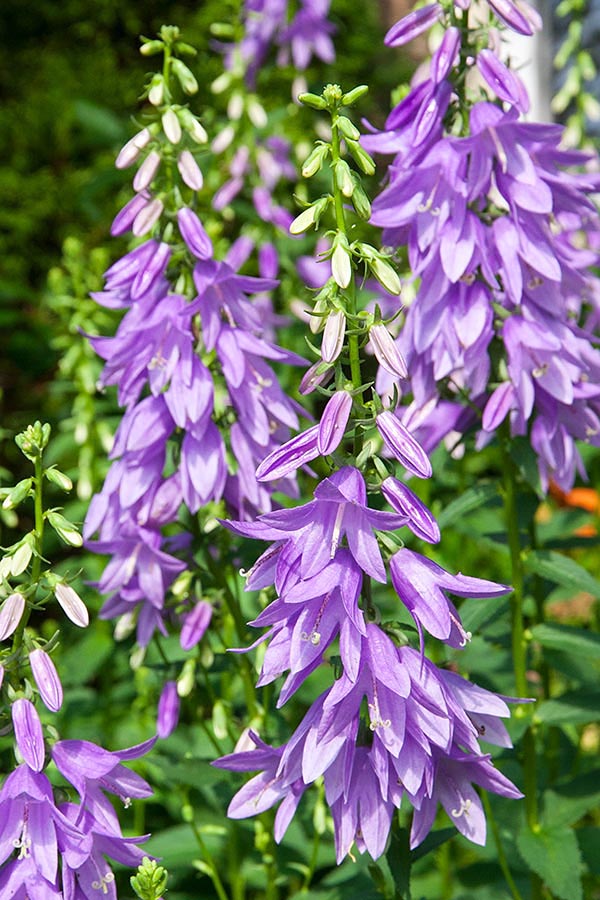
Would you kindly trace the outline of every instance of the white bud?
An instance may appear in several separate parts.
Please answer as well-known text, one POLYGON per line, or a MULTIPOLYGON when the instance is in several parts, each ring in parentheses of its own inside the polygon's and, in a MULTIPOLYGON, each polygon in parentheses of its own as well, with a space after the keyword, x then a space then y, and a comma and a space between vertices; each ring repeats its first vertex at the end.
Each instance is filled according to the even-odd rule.
POLYGON ((177 116, 173 109, 169 108, 162 116, 162 125, 164 133, 171 144, 178 144, 181 139, 182 135, 181 125, 177 116))
POLYGON ((268 120, 266 112, 261 104, 255 99, 251 99, 248 104, 248 115, 253 125, 257 128, 264 128, 267 124, 268 120))
POLYGON ((214 139, 211 146, 212 151, 216 154, 222 153, 232 142, 235 136, 235 131, 232 125, 227 125, 214 139))
POLYGON ((133 180, 133 187, 135 191, 139 193, 149 187, 155 176, 161 161, 161 158, 158 152, 153 150, 148 155, 139 168, 133 180))
POLYGON ((194 190, 200 190, 203 185, 203 175, 197 163, 192 154, 189 150, 185 150, 178 156, 177 166, 183 180, 187 186, 194 190))
POLYGON ((73 623, 79 627, 86 627, 89 623, 89 616, 88 611, 83 602, 75 590, 69 585, 63 582, 58 582, 54 590, 55 596, 65 614, 73 623))
POLYGON ((352 270, 350 254, 347 248, 341 243, 337 243, 332 255, 331 261, 332 269, 332 274, 335 281, 343 290, 349 286, 352 275, 352 270))
POLYGON ((137 159, 141 150, 148 144, 152 137, 148 128, 144 128, 127 142, 123 147, 119 153, 116 160, 115 165, 118 169, 123 169, 132 165, 137 159))
POLYGON ((240 119, 243 112, 244 104, 242 95, 238 94, 233 94, 228 103, 227 110, 228 118, 235 122, 240 119))

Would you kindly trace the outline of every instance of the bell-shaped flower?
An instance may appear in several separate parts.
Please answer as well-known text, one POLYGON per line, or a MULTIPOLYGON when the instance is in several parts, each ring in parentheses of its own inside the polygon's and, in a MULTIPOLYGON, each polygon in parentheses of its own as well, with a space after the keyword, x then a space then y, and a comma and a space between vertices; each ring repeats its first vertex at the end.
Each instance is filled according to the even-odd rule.
POLYGON ((498 597, 511 592, 511 587, 483 579, 459 574, 454 576, 432 561, 404 547, 390 558, 392 582, 399 597, 413 617, 420 632, 422 627, 435 637, 457 648, 465 646, 471 636, 463 627, 457 610, 445 594, 450 593, 463 597, 498 597))

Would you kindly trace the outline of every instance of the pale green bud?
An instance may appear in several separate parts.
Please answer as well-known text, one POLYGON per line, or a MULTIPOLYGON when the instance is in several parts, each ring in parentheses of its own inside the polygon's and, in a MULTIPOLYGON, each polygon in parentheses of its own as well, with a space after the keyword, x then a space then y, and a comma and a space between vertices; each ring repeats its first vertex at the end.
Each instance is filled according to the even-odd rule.
POLYGON ((360 132, 347 116, 340 115, 337 120, 337 126, 345 138, 356 141, 360 138, 360 132))
POLYGON ((140 53, 145 56, 153 56, 164 51, 164 45, 163 41, 157 40, 147 40, 140 46, 140 53))
POLYGON ((391 265, 381 258, 375 258, 367 262, 371 271, 376 278, 385 289, 392 294, 399 295, 401 291, 401 284, 399 276, 391 265))
POLYGON ((64 473, 54 467, 51 467, 45 470, 44 475, 49 481, 65 491, 69 491, 72 490, 73 484, 71 479, 64 473))
POLYGON ((302 175, 306 178, 314 176, 322 167, 330 151, 329 145, 322 143, 318 143, 306 159, 302 166, 302 175))
POLYGON ((370 175, 374 174, 375 170, 375 164, 372 158, 360 145, 357 141, 351 139, 347 139, 347 145, 350 152, 357 164, 365 174, 370 175))
POLYGON ((161 900, 167 889, 168 871, 161 865, 145 856, 138 867, 137 874, 130 877, 130 884, 140 900, 161 900))
POLYGON ((164 80, 161 74, 156 73, 152 78, 148 92, 148 101, 154 106, 160 106, 164 100, 164 80))
POLYGON ((5 510, 13 509, 20 505, 30 494, 33 482, 33 478, 28 478, 20 481, 10 490, 4 500, 2 505, 5 510))
POLYGON ((355 186, 351 171, 347 163, 343 160, 339 160, 336 164, 335 169, 336 182, 343 195, 348 198, 352 196, 355 186))
POLYGON ((310 93, 303 93, 298 96, 298 101, 302 104, 318 110, 322 110, 327 108, 327 104, 324 98, 318 95, 310 93))
POLYGON ((352 276, 351 255, 347 240, 344 235, 338 234, 334 240, 334 250, 331 258, 332 274, 335 281, 338 286, 344 289, 348 287, 352 276))
POLYGON ((318 200, 313 203, 298 216, 294 219, 289 228, 290 234, 300 234, 306 231, 313 226, 317 227, 320 219, 328 205, 330 201, 329 196, 318 200))
POLYGON ((189 68, 181 60, 173 59, 172 62, 172 69, 180 84, 182 89, 187 95, 192 95, 198 92, 198 83, 195 77, 189 68))
POLYGON ((82 537, 78 529, 61 514, 53 511, 47 511, 46 516, 49 523, 63 541, 73 547, 81 547, 83 543, 82 537))
POLYGON ((26 569, 30 561, 33 554, 35 539, 32 534, 28 534, 19 545, 16 551, 12 554, 10 566, 10 575, 15 577, 23 573, 26 569))
POLYGON ((368 92, 369 88, 367 85, 359 85, 350 91, 344 94, 342 98, 342 106, 350 106, 362 97, 368 92))

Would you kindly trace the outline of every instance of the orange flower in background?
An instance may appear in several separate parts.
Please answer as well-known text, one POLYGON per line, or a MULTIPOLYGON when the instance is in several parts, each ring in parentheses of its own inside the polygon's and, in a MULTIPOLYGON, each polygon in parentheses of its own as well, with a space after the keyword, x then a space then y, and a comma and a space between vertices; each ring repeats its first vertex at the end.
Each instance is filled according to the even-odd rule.
MULTIPOLYGON (((567 492, 562 491, 558 486, 551 482, 549 488, 550 495, 557 501, 559 505, 586 510, 595 515, 600 517, 600 493, 594 488, 584 487, 574 488, 567 492)), ((590 523, 582 526, 574 531, 576 535, 584 537, 592 537, 597 534, 597 530, 596 526, 590 523)))

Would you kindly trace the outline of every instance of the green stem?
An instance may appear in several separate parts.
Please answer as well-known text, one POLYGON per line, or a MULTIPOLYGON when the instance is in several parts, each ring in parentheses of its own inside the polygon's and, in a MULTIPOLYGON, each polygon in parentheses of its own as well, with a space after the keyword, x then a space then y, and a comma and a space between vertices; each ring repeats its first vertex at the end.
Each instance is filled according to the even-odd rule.
POLYGON ((505 447, 503 454, 504 486, 504 500, 506 525, 511 564, 511 575, 513 591, 510 602, 513 665, 517 695, 523 697, 527 695, 526 667, 527 663, 523 613, 524 585, 524 572, 521 543, 519 529, 516 475, 513 462, 505 447))
MULTIPOLYGON (((503 443, 504 501, 507 536, 511 562, 511 576, 513 591, 510 602, 513 663, 517 695, 524 698, 528 695, 527 672, 527 647, 526 643, 523 610, 525 577, 518 514, 518 489, 516 469, 508 449, 508 438, 503 443)), ((525 813, 528 826, 533 831, 539 830, 539 820, 537 790, 537 766, 535 733, 530 725, 523 735, 522 744, 523 788, 525 799, 525 813)), ((541 898, 541 883, 539 877, 532 873, 532 900, 541 898)), ((526 715, 529 713, 521 707, 517 714, 526 715)))
MULTIPOLYGON (((44 526, 43 495, 43 475, 42 456, 40 452, 35 458, 34 465, 34 535, 35 543, 31 575, 32 595, 30 600, 35 601, 41 572, 44 526)), ((24 633, 32 611, 32 602, 28 599, 20 622, 14 634, 11 653, 16 654, 23 642, 24 633)), ((11 676, 13 686, 18 687, 17 671, 13 669, 11 676)))
POLYGON ((212 856, 205 843, 201 833, 195 821, 190 821, 190 825, 201 852, 210 869, 210 877, 213 883, 216 892, 220 900, 230 900, 226 891, 219 875, 218 869, 212 856))
POLYGON ((523 900, 523 899, 517 887, 509 867, 507 859, 502 842, 499 829, 497 823, 493 814, 490 802, 486 792, 482 792, 482 797, 483 805, 485 810, 486 818, 490 824, 496 846, 498 861, 511 894, 514 900, 523 900))
MULTIPOLYGON (((357 312, 356 285, 354 277, 352 277, 345 296, 348 302, 347 312, 352 318, 352 326, 348 335, 348 346, 351 377, 353 388, 356 392, 356 397, 360 402, 362 408, 363 400, 360 355, 360 340, 359 335, 355 330, 355 319, 357 312)), ((341 160, 340 145, 340 137, 337 122, 337 115, 332 118, 332 139, 331 148, 332 170, 332 187, 336 224, 338 231, 348 239, 349 235, 345 216, 342 193, 337 183, 336 174, 336 164, 341 160)), ((355 441, 355 453, 358 454, 362 448, 362 429, 357 425, 355 441)))

